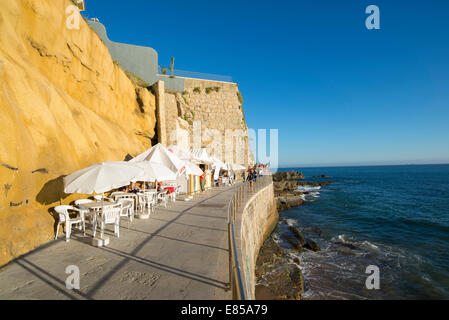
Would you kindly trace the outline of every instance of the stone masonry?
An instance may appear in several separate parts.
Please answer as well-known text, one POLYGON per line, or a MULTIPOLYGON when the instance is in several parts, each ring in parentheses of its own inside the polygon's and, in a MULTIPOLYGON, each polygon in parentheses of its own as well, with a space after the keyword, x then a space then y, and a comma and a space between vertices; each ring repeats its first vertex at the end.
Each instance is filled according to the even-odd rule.
POLYGON ((165 90, 164 103, 164 110, 160 110, 166 120, 158 141, 164 141, 168 144, 178 144, 187 149, 204 147, 208 149, 209 153, 216 156, 226 162, 247 165, 253 162, 248 146, 248 129, 244 117, 242 105, 239 99, 238 85, 235 83, 185 78, 185 91, 181 93, 170 90, 165 90))

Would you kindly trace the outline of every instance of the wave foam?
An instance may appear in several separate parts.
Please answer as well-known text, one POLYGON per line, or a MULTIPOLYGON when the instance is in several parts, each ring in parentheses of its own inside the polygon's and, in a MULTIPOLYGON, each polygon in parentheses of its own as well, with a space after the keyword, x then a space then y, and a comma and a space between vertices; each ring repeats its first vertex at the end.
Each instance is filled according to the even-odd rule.
POLYGON ((321 189, 321 186, 298 186, 296 190, 294 191, 297 192, 307 192, 319 190, 321 189))
POLYGON ((285 222, 288 226, 295 226, 297 225, 297 221, 293 219, 286 219, 285 222))

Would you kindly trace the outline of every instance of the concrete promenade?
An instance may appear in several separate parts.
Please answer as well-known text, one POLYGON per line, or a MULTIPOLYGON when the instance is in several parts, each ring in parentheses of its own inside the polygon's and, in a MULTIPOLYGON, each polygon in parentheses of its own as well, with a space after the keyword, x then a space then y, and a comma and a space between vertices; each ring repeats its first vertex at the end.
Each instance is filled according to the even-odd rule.
POLYGON ((168 299, 231 299, 231 292, 226 289, 229 282, 228 263, 227 214, 228 203, 237 186, 215 188, 195 197, 190 201, 179 200, 169 204, 166 208, 160 207, 146 220, 134 220, 128 230, 126 219, 122 220, 119 239, 113 235, 113 226, 108 225, 105 234, 110 237, 110 243, 107 247, 97 248, 90 245, 92 228, 90 224, 86 223, 86 236, 76 228, 72 233, 70 242, 66 243, 64 233, 60 234, 58 240, 54 240, 15 260, 0 270, 0 299, 168 299), (68 265, 77 265, 80 270, 80 289, 67 289, 65 283, 68 276, 65 272, 68 265))

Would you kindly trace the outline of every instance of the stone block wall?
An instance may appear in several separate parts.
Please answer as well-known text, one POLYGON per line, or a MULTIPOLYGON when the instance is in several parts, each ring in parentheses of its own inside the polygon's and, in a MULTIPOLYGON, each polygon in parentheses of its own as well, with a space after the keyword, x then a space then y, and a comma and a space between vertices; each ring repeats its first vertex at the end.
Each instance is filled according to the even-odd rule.
POLYGON ((239 92, 237 83, 224 82, 198 79, 184 78, 185 86, 185 91, 182 93, 171 90, 165 90, 165 104, 163 113, 166 120, 165 127, 159 141, 167 141, 167 144, 178 144, 187 149, 204 147, 208 149, 209 153, 227 162, 247 165, 253 162, 253 158, 249 151, 248 142, 248 129, 245 121, 242 104, 239 100, 239 92))

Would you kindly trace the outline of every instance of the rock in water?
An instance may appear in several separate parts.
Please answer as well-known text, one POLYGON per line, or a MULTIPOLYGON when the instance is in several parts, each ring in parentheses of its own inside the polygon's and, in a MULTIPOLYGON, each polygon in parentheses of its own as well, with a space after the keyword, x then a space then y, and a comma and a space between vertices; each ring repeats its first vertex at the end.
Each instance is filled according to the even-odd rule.
POLYGON ((302 247, 303 246, 307 243, 306 242, 304 237, 298 230, 298 229, 292 226, 289 226, 288 228, 295 236, 298 240, 302 247))
POLYGON ((288 235, 285 234, 281 236, 292 246, 292 248, 300 252, 302 251, 303 245, 306 243, 302 243, 300 240, 295 237, 288 235))
POLYGON ((314 226, 306 228, 305 227, 304 232, 311 234, 313 234, 319 236, 324 236, 324 232, 317 226, 314 226))
POLYGON ((306 242, 303 247, 305 248, 316 252, 316 251, 320 251, 320 248, 317 243, 312 240, 308 239, 307 238, 306 242))
POLYGON ((277 209, 280 210, 286 210, 292 207, 301 205, 304 201, 302 197, 300 196, 289 196, 285 197, 279 197, 276 199, 277 203, 277 209))

